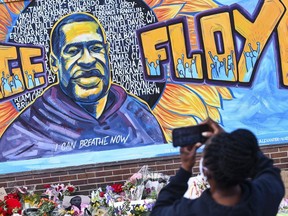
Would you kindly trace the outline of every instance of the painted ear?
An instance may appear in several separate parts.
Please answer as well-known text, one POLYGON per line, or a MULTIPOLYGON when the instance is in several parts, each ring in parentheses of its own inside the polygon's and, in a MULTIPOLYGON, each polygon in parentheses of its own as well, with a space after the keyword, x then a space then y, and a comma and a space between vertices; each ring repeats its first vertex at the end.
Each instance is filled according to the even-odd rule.
POLYGON ((52 52, 50 55, 50 61, 49 59, 50 63, 50 68, 52 71, 52 72, 56 74, 57 72, 58 74, 59 67, 58 63, 58 59, 56 57, 52 52))

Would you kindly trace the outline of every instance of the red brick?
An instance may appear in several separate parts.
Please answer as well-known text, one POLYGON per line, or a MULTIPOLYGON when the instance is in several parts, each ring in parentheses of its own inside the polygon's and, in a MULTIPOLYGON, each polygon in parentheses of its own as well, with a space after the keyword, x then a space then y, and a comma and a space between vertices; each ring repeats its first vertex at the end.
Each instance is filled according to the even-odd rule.
POLYGON ((73 180, 77 180, 77 176, 75 175, 68 175, 66 176, 60 176, 59 179, 60 177, 60 182, 73 180))
POLYGON ((165 170, 165 165, 155 165, 153 166, 149 166, 149 170, 152 172, 161 170, 165 170))
POLYGON ((112 171, 101 171, 103 172, 98 172, 96 173, 96 177, 109 176, 111 176, 113 174, 112 171))
POLYGON ((110 177, 105 177, 105 181, 107 182, 111 182, 122 181, 122 179, 123 181, 122 176, 108 176, 110 177))
MULTIPOLYGON (((277 160, 280 160, 281 163, 287 163, 288 161, 288 157, 279 159, 277 160)), ((278 159, 274 159, 274 162, 277 163, 275 161, 278 159)))
POLYGON ((277 152, 280 150, 277 148, 263 148, 265 149, 261 149, 263 153, 272 153, 277 152))
POLYGON ((288 164, 278 164, 274 166, 278 167, 280 169, 287 169, 288 168, 288 164))
POLYGON ((131 170, 129 169, 117 169, 119 170, 114 170, 112 171, 113 175, 126 174, 130 174, 131 172, 131 170))
POLYGON ((60 171, 56 172, 52 172, 51 175, 52 176, 59 176, 68 175, 68 172, 66 171, 60 171))
POLYGON ((95 167, 91 168, 87 168, 86 167, 85 172, 94 172, 103 171, 104 169, 104 167, 95 167))
POLYGON ((125 165, 121 165, 121 169, 129 168, 133 168, 137 167, 137 163, 136 165, 134 164, 123 164, 125 165))
POLYGON ((116 170, 121 168, 121 166, 119 165, 115 165, 117 166, 111 166, 103 167, 105 171, 106 170, 116 170))
POLYGON ((60 178, 58 177, 52 177, 48 178, 43 178, 43 183, 45 184, 50 183, 54 184, 55 183, 60 183, 59 180, 60 182, 60 178))
POLYGON ((168 164, 170 165, 166 165, 166 169, 168 170, 173 169, 179 169, 180 165, 181 164, 168 164))
POLYGON ((42 179, 33 179, 29 180, 25 180, 25 185, 39 184, 42 184, 42 179))
POLYGON ((168 164, 173 163, 173 160, 159 160, 161 161, 156 161, 156 165, 163 165, 161 164, 165 165, 168 164))
POLYGON ((78 186, 85 184, 87 184, 87 180, 77 180, 69 182, 73 185, 78 186))
POLYGON ((272 159, 277 158, 283 157, 287 157, 287 152, 281 152, 277 153, 272 153, 271 156, 272 159))
POLYGON ((94 178, 95 177, 95 173, 81 173, 77 175, 78 177, 78 179, 85 179, 94 178))
POLYGON ((94 183, 104 183, 105 182, 105 178, 103 177, 99 178, 95 178, 87 179, 87 183, 89 184, 94 183))

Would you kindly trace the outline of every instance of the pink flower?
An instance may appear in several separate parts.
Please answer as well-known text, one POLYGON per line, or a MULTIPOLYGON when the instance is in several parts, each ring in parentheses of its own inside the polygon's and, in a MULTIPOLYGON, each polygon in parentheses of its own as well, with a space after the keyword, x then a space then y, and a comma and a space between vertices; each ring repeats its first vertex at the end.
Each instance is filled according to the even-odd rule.
POLYGON ((142 179, 142 174, 140 173, 136 173, 134 174, 130 177, 130 182, 133 182, 131 183, 135 184, 138 182, 136 181, 142 179))

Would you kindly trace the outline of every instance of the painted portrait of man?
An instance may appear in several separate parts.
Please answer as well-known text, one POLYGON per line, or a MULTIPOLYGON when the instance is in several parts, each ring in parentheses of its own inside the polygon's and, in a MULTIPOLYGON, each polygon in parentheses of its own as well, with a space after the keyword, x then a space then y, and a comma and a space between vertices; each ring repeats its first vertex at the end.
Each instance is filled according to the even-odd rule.
POLYGON ((51 87, 30 106, 22 112, 4 133, 0 139, 0 161, 4 161, 45 157, 88 151, 97 151, 166 143, 165 136, 160 125, 147 104, 140 99, 128 93, 120 86, 112 83, 109 56, 109 44, 106 38, 105 32, 97 18, 87 13, 75 13, 62 17, 53 27, 50 38, 50 70, 58 75, 59 83, 51 87))

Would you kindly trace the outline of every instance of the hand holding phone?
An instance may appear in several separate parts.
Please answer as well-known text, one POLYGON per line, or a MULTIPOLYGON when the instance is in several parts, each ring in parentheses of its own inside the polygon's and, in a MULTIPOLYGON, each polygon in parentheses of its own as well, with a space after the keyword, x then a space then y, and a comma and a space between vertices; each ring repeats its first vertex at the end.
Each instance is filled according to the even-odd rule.
POLYGON ((173 146, 176 147, 182 147, 186 146, 193 145, 199 142, 204 144, 207 139, 206 137, 202 136, 202 132, 209 131, 211 130, 208 124, 200 124, 198 125, 185 127, 177 128, 172 131, 172 138, 173 146))

